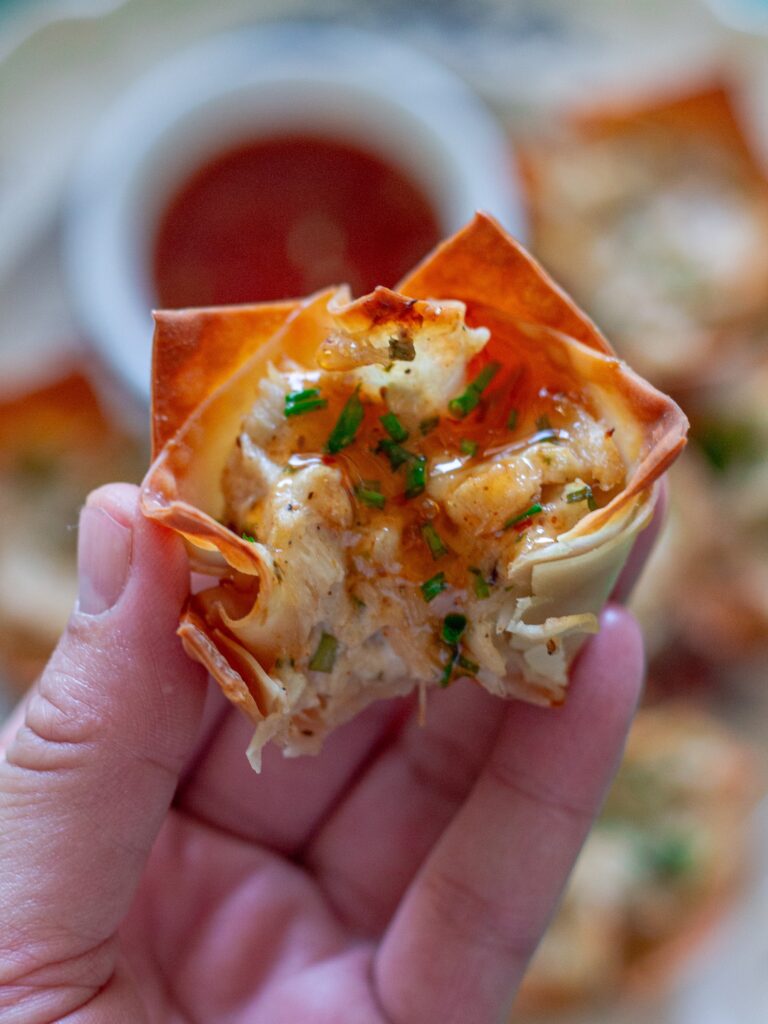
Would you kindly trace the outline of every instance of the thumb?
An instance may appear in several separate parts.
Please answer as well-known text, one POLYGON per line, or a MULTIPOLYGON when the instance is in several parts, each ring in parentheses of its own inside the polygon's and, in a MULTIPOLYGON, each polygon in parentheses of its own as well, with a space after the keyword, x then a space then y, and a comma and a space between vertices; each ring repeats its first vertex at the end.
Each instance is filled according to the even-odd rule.
POLYGON ((23 724, 0 753, 0 905, 4 907, 0 943, 0 986, 3 962, 14 964, 17 972, 77 958, 109 939, 124 916, 146 858, 171 801, 178 774, 194 740, 204 700, 204 674, 184 654, 174 632, 188 583, 188 566, 179 539, 139 515, 137 488, 112 484, 91 495, 80 517, 78 556, 80 588, 78 604, 50 663, 27 699, 23 724))

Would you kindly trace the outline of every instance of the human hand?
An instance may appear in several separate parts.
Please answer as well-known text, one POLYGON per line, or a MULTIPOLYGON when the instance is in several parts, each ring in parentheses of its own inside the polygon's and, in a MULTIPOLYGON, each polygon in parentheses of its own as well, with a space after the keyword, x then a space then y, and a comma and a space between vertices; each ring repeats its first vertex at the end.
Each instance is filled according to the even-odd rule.
POLYGON ((187 659, 174 635, 189 576, 179 539, 138 515, 136 488, 116 484, 93 494, 80 522, 80 605, 42 677, 0 737, 0 905, 0 1024, 178 1022, 272 1024, 487 1024, 502 1021, 617 765, 642 679, 642 644, 633 618, 616 605, 605 609, 601 630, 578 657, 567 705, 555 711, 499 701, 465 680, 432 697, 425 726, 418 726, 412 701, 379 702, 331 736, 320 757, 289 760, 268 748, 261 777, 253 774, 244 757, 250 726, 216 693, 207 694, 202 669, 187 659))

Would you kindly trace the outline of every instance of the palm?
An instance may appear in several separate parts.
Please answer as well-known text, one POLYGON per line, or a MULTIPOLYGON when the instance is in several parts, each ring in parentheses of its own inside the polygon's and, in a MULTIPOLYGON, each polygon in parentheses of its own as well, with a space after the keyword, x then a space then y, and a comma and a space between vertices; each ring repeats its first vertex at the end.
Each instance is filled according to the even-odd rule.
POLYGON ((469 790, 500 721, 502 706, 466 683, 445 696, 423 730, 416 724, 410 703, 379 705, 336 734, 320 757, 287 761, 268 750, 262 776, 254 776, 243 757, 249 726, 228 710, 214 727, 205 751, 187 777, 162 832, 123 934, 124 945, 154 1020, 280 1022, 385 1022, 373 968, 375 948, 413 875, 469 790))

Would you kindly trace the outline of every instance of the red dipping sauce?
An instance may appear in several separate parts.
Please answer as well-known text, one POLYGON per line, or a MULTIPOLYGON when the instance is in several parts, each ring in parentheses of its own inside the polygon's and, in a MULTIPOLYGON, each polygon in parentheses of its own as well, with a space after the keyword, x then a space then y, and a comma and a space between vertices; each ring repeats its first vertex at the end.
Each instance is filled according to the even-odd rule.
POLYGON ((380 284, 392 286, 441 239, 436 214, 427 197, 403 173, 380 158, 345 143, 307 136, 281 136, 250 142, 220 154, 196 171, 172 198, 160 221, 152 259, 157 302, 167 308, 248 302, 301 296, 328 285, 348 283, 354 295, 364 294, 380 284))

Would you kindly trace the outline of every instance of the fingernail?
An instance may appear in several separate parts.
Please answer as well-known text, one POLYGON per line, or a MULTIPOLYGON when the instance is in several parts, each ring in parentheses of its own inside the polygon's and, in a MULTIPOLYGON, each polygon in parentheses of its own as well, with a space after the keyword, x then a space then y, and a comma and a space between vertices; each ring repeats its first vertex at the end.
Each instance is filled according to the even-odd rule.
POLYGON ((86 506, 80 513, 78 541, 78 571, 79 583, 78 610, 84 614, 97 615, 111 608, 119 598, 126 584, 130 566, 132 550, 132 530, 120 523, 103 509, 97 506, 86 506))

